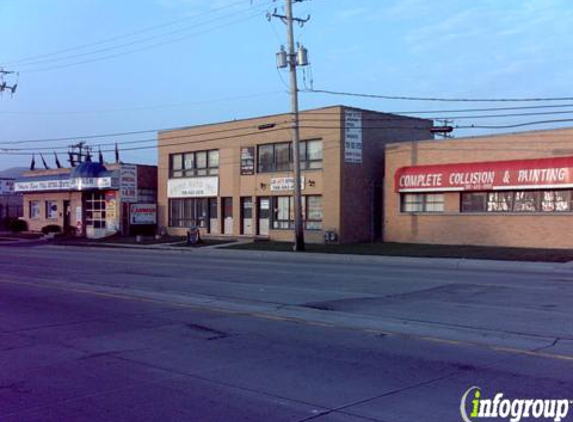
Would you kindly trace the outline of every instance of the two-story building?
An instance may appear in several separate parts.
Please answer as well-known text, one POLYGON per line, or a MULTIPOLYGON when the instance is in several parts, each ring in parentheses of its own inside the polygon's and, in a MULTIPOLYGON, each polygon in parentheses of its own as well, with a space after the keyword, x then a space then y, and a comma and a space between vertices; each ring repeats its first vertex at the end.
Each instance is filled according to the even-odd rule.
MULTIPOLYGON (((184 235, 189 226, 195 224, 199 226, 203 236, 211 235, 236 237, 243 236, 289 241, 293 239, 293 163, 291 138, 292 114, 281 114, 159 132, 158 137, 158 206, 159 224, 175 235, 184 235)), ((308 110, 300 113, 300 155, 302 174, 303 215, 306 239, 311 242, 323 242, 326 233, 333 240, 344 242, 366 241, 381 237, 383 212, 382 195, 385 144, 390 142, 410 141, 431 138, 432 121, 341 106, 308 110)))

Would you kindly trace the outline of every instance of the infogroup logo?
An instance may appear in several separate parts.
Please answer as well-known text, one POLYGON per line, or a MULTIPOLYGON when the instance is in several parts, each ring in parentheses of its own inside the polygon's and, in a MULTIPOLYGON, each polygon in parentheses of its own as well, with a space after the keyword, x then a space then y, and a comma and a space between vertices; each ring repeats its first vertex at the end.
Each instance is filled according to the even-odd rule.
POLYGON ((508 420, 511 422, 520 422, 523 418, 544 419, 559 422, 566 418, 569 411, 569 408, 573 401, 568 399, 510 399, 504 398, 504 394, 500 392, 496 393, 492 399, 483 398, 481 387, 473 386, 463 394, 460 405, 460 412, 464 422, 474 422, 481 418, 496 418, 508 420))

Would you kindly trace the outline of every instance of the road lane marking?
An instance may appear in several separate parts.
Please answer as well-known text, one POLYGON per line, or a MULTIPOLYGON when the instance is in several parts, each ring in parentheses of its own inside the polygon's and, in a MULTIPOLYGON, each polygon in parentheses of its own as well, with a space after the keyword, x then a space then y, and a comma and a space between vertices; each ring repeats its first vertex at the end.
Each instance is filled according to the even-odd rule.
POLYGON ((573 363, 573 356, 568 355, 556 354, 510 347, 492 345, 475 342, 412 334, 380 330, 369 328, 353 327, 346 325, 339 325, 317 321, 307 320, 300 318, 275 315, 262 312, 252 312, 228 309, 217 307, 211 307, 207 302, 203 305, 147 298, 125 294, 109 293, 51 284, 43 284, 31 282, 13 281, 0 279, 0 283, 36 287, 52 290, 57 290, 74 293, 79 293, 112 299, 116 299, 137 302, 144 302, 176 307, 182 309, 190 309, 246 316, 275 321, 297 323, 328 328, 344 329, 354 331, 359 331, 371 335, 395 336, 415 340, 446 344, 461 347, 477 347, 503 353, 523 355, 533 357, 564 361, 573 363))

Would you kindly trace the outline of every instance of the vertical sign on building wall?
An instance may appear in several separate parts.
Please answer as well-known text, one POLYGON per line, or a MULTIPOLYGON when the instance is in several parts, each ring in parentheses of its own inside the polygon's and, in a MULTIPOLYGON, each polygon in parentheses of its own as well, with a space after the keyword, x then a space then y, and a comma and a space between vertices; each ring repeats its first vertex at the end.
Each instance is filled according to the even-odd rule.
POLYGON ((120 196, 122 202, 137 202, 137 165, 130 165, 122 164, 120 170, 120 186, 121 198, 120 196))
POLYGON ((361 112, 345 110, 345 129, 344 150, 345 162, 350 163, 362 163, 362 114, 361 112))

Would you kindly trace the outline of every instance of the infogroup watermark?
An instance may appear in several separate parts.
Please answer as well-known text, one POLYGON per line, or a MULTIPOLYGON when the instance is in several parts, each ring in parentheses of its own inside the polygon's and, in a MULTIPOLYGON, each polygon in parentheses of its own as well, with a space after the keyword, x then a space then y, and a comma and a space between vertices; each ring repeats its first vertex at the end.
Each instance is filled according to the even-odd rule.
POLYGON ((573 405, 573 400, 565 399, 512 399, 504 398, 504 393, 498 392, 491 398, 484 398, 481 387, 473 386, 463 394, 460 405, 460 412, 464 422, 473 422, 477 421, 481 418, 497 418, 501 420, 508 420, 511 422, 519 422, 523 419, 537 419, 558 422, 563 420, 567 417, 571 405, 573 405))

